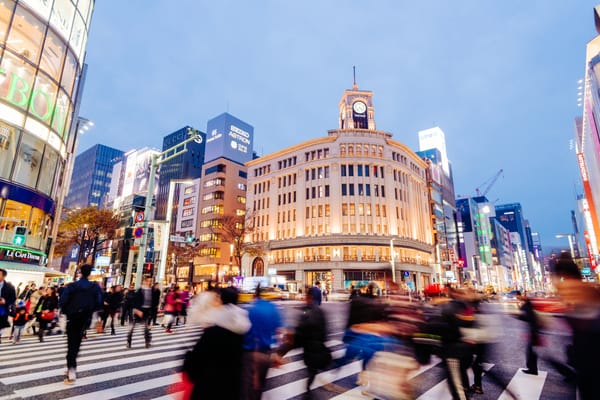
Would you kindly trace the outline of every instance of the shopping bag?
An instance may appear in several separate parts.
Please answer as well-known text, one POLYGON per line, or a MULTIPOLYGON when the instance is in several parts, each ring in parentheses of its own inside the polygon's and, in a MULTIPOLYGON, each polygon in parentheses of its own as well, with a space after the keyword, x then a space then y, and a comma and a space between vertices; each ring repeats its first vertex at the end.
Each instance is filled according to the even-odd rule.
POLYGON ((413 357, 386 351, 380 351, 375 353, 360 376, 360 382, 363 394, 373 397, 389 400, 410 400, 414 399, 413 387, 410 383, 409 374, 418 368, 418 363, 413 357))

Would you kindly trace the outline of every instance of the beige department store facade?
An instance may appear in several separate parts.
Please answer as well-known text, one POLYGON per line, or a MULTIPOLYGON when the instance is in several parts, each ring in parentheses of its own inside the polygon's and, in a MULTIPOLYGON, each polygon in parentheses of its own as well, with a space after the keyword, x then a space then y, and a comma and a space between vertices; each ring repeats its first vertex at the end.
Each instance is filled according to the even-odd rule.
POLYGON ((279 275, 303 285, 312 285, 316 281, 324 282, 329 289, 348 288, 352 285, 361 286, 373 281, 385 290, 394 279, 405 288, 421 290, 432 281, 434 248, 426 173, 427 164, 403 143, 394 140, 391 133, 376 130, 371 91, 358 90, 356 86, 344 92, 339 107, 339 128, 328 132, 327 136, 307 141, 248 162, 248 183, 247 200, 249 231, 245 241, 261 247, 263 253, 255 256, 245 255, 242 264, 244 276, 279 275))

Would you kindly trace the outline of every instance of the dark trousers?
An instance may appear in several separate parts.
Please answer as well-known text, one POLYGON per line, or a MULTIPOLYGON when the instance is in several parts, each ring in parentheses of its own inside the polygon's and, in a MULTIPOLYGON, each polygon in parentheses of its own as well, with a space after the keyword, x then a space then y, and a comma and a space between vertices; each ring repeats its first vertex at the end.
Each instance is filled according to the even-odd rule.
POLYGON ((150 311, 151 313, 151 323, 154 325, 158 324, 157 323, 158 308, 157 306, 155 307, 151 307, 150 311))
POLYGON ((123 326, 125 322, 126 319, 128 321, 126 322, 131 322, 133 320, 132 315, 132 308, 128 306, 124 306, 122 307, 121 320, 121 326, 123 326))
POLYGON ((102 324, 103 330, 106 326, 106 324, 109 317, 111 318, 111 323, 110 328, 111 326, 111 331, 114 331, 114 323, 115 315, 117 314, 117 310, 110 310, 108 309, 104 311, 102 319, 102 324))
POLYGON ((128 334, 127 339, 128 344, 131 344, 132 340, 133 332, 137 323, 144 323, 144 337, 146 345, 149 345, 151 341, 151 336, 150 327, 152 318, 151 317, 150 309, 147 308, 142 309, 143 315, 141 318, 133 314, 133 319, 130 325, 128 334))
POLYGON ((480 343, 475 346, 474 350, 475 358, 473 362, 472 367, 474 375, 474 385, 482 388, 483 363, 485 358, 485 354, 486 346, 485 344, 480 343))
POLYGON ((242 381, 241 400, 260 400, 265 384, 267 372, 271 365, 271 358, 270 353, 250 351, 246 351, 243 353, 242 364, 242 381))
POLYGON ((453 356, 445 358, 444 366, 446 370, 448 378, 447 381, 453 400, 466 400, 467 398, 466 390, 468 387, 468 381, 467 370, 471 364, 472 356, 471 354, 464 354, 466 355, 461 355, 455 358, 453 356))
POLYGON ((534 350, 533 347, 533 342, 531 339, 528 343, 527 347, 526 364, 527 369, 533 372, 537 372, 538 371, 537 364, 537 355, 534 350))
POLYGON ((68 348, 66 357, 67 363, 67 368, 76 368, 77 364, 76 360, 81 344, 83 336, 89 320, 89 316, 72 316, 68 318, 66 329, 67 333, 67 344, 68 348))

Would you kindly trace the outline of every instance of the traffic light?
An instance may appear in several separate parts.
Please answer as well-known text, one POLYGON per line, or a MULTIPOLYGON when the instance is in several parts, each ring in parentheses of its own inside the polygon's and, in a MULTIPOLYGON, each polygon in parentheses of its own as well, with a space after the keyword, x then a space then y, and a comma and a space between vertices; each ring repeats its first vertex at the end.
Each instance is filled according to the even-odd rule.
POLYGON ((154 272, 154 263, 144 263, 144 272, 143 270, 144 275, 151 276, 153 276, 154 272))
POLYGON ((186 242, 189 243, 193 243, 195 239, 193 236, 187 236, 186 238, 186 242))
POLYGON ((27 228, 23 226, 19 226, 15 227, 15 230, 13 238, 13 244, 19 246, 24 246, 26 240, 27 228))

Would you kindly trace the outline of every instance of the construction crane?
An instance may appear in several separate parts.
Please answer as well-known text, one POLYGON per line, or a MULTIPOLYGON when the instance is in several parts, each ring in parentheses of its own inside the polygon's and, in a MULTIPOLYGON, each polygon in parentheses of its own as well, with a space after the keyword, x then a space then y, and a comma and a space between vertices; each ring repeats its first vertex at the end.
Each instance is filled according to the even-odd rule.
POLYGON ((489 191, 495 183, 499 177, 503 174, 503 169, 500 169, 495 175, 484 182, 480 185, 475 190, 477 196, 485 196, 489 191), (487 184, 483 190, 480 190, 480 187, 487 184))

